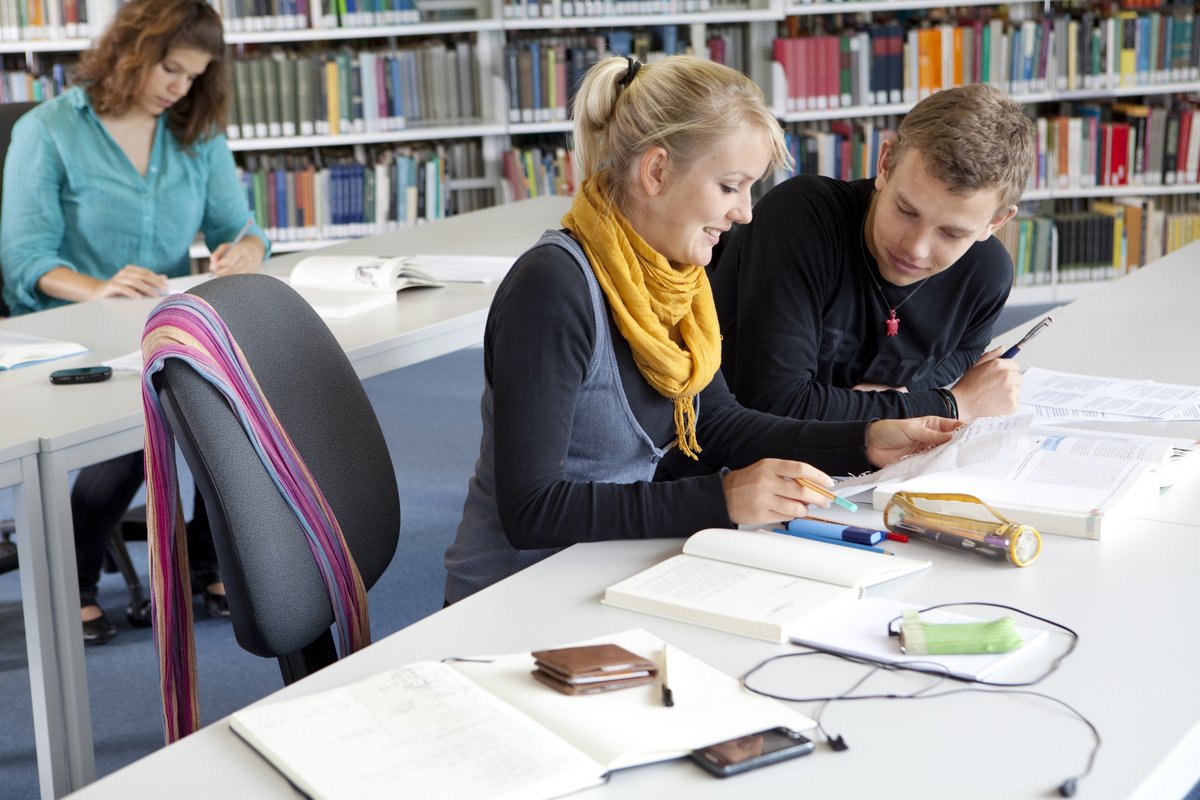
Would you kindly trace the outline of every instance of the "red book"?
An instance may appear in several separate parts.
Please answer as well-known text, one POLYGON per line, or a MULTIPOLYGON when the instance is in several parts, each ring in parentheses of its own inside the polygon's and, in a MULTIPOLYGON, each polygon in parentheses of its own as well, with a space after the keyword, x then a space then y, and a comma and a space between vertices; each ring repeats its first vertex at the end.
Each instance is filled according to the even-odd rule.
POLYGON ((1127 123, 1116 122, 1108 124, 1108 131, 1106 137, 1106 155, 1108 167, 1105 184, 1113 186, 1129 185, 1130 176, 1129 172, 1130 166, 1128 158, 1129 138, 1129 127, 1127 123))
POLYGON ((1176 181, 1180 183, 1186 183, 1191 177, 1187 173, 1187 169, 1190 132, 1193 122, 1193 112, 1189 109, 1183 109, 1180 114, 1175 164, 1176 181))

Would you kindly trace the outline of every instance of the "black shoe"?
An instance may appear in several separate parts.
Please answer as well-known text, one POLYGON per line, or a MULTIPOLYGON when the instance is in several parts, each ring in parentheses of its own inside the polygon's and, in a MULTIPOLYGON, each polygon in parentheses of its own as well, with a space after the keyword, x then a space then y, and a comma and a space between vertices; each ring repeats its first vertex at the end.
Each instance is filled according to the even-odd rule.
POLYGON ((227 598, 225 594, 218 594, 205 589, 204 591, 205 607, 208 614, 215 618, 228 618, 230 614, 227 598))
POLYGON ((99 617, 89 621, 82 621, 83 638, 85 645, 99 645, 108 642, 117 635, 117 627, 102 612, 99 617))

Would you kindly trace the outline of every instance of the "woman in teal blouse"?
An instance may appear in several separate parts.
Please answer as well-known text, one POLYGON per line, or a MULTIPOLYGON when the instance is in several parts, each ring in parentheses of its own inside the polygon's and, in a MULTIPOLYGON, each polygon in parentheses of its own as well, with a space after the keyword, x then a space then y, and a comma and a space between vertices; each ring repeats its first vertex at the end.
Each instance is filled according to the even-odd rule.
MULTIPOLYGON (((14 315, 68 303, 108 297, 156 296, 166 288, 166 277, 189 273, 189 245, 200 230, 213 254, 209 266, 217 275, 255 271, 269 252, 268 238, 256 224, 236 240, 251 215, 222 132, 229 98, 228 72, 221 19, 205 0, 133 0, 122 5, 108 30, 92 49, 83 54, 75 74, 79 85, 27 113, 16 124, 5 161, 0 243, 5 298, 14 315)), ((108 538, 144 479, 141 452, 82 469, 72 492, 84 638, 89 643, 107 642, 117 631, 96 602, 97 584, 108 538)), ((201 502, 190 527, 196 585, 205 588, 208 611, 218 616, 229 614, 201 502)))
POLYGON ((142 1, 125 4, 103 40, 82 58, 76 75, 82 84, 26 113, 15 126, 4 172, 4 205, 0 229, 0 262, 3 266, 5 299, 14 315, 72 302, 109 296, 156 295, 165 285, 165 277, 189 273, 189 247, 199 230, 214 253, 213 271, 222 274, 256 270, 269 250, 266 235, 255 225, 236 246, 229 246, 251 215, 223 134, 223 115, 229 92, 220 18, 202 0, 142 1), (162 33, 146 36, 146 25, 162 33))

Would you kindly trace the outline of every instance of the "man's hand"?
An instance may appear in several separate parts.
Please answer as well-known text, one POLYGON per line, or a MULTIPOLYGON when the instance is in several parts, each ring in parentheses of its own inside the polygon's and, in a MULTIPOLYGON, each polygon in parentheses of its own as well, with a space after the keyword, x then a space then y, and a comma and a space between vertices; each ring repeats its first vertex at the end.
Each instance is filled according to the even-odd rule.
POLYGON ((1021 385, 1020 365, 1013 359, 1003 359, 998 357, 1004 349, 999 347, 984 354, 951 389, 958 407, 959 419, 968 422, 980 417, 1010 415, 1018 410, 1021 385))

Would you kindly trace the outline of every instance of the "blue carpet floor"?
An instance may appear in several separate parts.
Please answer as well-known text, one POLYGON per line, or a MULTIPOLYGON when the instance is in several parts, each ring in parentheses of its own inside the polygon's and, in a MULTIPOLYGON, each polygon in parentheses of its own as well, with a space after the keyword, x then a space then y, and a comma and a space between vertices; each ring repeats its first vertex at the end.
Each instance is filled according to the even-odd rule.
MULTIPOLYGON (((403 512, 399 548, 388 570, 368 594, 373 638, 382 638, 442 607, 444 574, 441 555, 452 538, 478 450, 481 429, 478 406, 482 385, 482 349, 474 348, 370 379, 364 383, 386 436, 396 471, 403 512)), ((128 594, 119 574, 103 575, 99 601, 121 632, 111 643, 85 650, 96 751, 97 774, 103 776, 151 752, 163 744, 156 664, 150 630, 131 628, 123 617, 128 594)), ((37 798, 37 779, 18 572, 0 575, 0 744, 0 799, 37 798)), ((228 622, 207 617, 200 601, 195 606, 201 711, 204 721, 213 721, 282 686, 276 661, 251 656, 237 646, 228 622)), ((128 546, 145 584, 146 543, 133 541, 128 546)), ((11 517, 11 498, 0 492, 0 518, 11 517)), ((191 489, 184 486, 183 497, 191 498, 191 489)))

